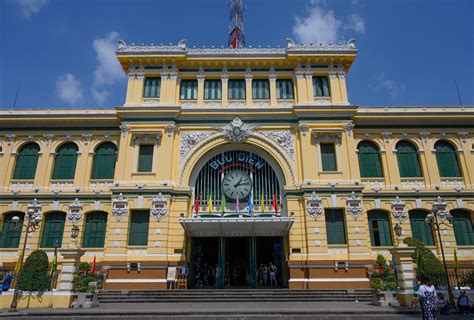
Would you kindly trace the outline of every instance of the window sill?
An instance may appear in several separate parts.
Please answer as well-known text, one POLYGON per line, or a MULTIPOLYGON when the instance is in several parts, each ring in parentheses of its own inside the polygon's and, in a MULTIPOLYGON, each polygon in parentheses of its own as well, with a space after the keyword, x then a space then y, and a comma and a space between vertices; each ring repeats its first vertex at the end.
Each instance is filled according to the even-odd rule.
POLYGON ((440 180, 443 181, 451 181, 453 180, 458 181, 462 181, 465 179, 462 177, 441 177, 440 180))
POLYGON ((133 250, 140 249, 146 249, 149 247, 146 245, 127 245, 127 249, 135 249, 133 250))
POLYGON ((134 172, 133 171, 132 176, 140 176, 155 175, 155 173, 153 172, 134 172))
POLYGON ((112 179, 90 179, 90 182, 114 182, 114 181, 113 177, 112 179))
POLYGON ((414 181, 424 181, 424 177, 401 177, 401 181, 403 182, 414 181))
POLYGON ((385 180, 385 178, 383 177, 363 177, 365 178, 361 178, 362 183, 363 182, 376 181, 384 182, 385 180))
POLYGON ((12 184, 13 183, 16 182, 20 182, 24 183, 25 182, 29 182, 33 183, 34 181, 34 179, 11 179, 12 184))
POLYGON ((74 182, 74 179, 51 179, 51 183, 58 183, 65 182, 70 183, 74 182))
POLYGON ((457 245, 456 248, 459 249, 467 250, 468 249, 474 249, 474 245, 457 245))
POLYGON ((393 246, 375 246, 371 245, 372 250, 386 250, 391 249, 396 247, 392 245, 393 246))
POLYGON ((9 248, 1 247, 1 249, 0 247, 1 251, 16 252, 17 251, 21 249, 19 247, 15 248, 9 248))
POLYGON ((332 249, 335 248, 347 249, 349 247, 348 244, 328 244, 328 248, 332 249))
POLYGON ((344 172, 340 171, 319 171, 319 174, 341 174, 344 172))
POLYGON ((82 247, 80 248, 86 250, 91 251, 104 251, 104 247, 82 247))

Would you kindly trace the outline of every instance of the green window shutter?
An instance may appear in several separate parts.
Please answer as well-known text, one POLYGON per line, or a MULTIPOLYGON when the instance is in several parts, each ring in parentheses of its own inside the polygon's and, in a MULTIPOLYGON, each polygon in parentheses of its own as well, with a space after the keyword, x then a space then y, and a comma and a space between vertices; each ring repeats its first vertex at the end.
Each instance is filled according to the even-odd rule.
POLYGON ((181 81, 180 92, 180 99, 183 100, 196 100, 197 98, 197 80, 183 80, 181 81))
POLYGON ((261 79, 257 79, 252 81, 252 98, 257 100, 260 99, 269 99, 269 84, 268 80, 261 79))
POLYGON ((130 229, 129 238, 129 245, 136 245, 147 246, 148 241, 149 218, 150 214, 148 210, 141 210, 139 211, 133 211, 131 217, 130 229))
POLYGON ((453 223, 453 227, 455 235, 457 245, 474 245, 474 236, 473 225, 470 213, 464 210, 457 209, 451 212, 454 219, 453 223))
POLYGON ((0 236, 0 248, 18 248, 21 236, 22 231, 22 227, 15 226, 12 222, 12 217, 16 216, 21 219, 18 223, 18 226, 22 226, 24 219, 24 212, 11 212, 4 215, 4 221, 2 229, 0 236))
POLYGON ((440 176, 443 177, 461 177, 461 173, 459 165, 458 158, 456 152, 454 148, 451 144, 446 141, 438 141, 435 145, 435 149, 437 162, 440 176))
POLYGON ((327 77, 319 76, 315 76, 317 77, 313 77, 313 95, 316 97, 325 97, 329 96, 329 86, 327 77))
POLYGON ((61 212, 52 212, 47 214, 44 223, 42 236, 41 243, 41 248, 53 248, 56 240, 58 240, 58 247, 61 247, 64 229, 65 219, 65 213, 61 212))
POLYGON ((13 177, 13 179, 27 179, 32 180, 35 176, 39 155, 40 147, 35 143, 30 143, 23 146, 20 150, 17 157, 13 177))
POLYGON ((401 178, 402 177, 421 177, 421 171, 419 159, 416 147, 411 143, 407 141, 399 141, 396 146, 397 152, 397 157, 399 168, 401 178))
POLYGON ((372 246, 392 246, 392 239, 390 226, 387 213, 382 211, 373 210, 368 212, 368 218, 369 226, 371 241, 372 246))
POLYGON ((277 99, 292 99, 294 98, 293 91, 293 84, 292 80, 286 79, 277 79, 276 83, 277 89, 277 99))
POLYGON ((338 209, 325 209, 326 228, 327 238, 328 244, 346 244, 345 228, 344 223, 343 214, 342 210, 338 209))
POLYGON ((91 179, 113 179, 114 175, 116 159, 117 155, 117 149, 115 145, 111 142, 106 142, 99 145, 96 149, 94 155, 93 162, 92 175, 91 179))
POLYGON ((410 224, 413 238, 423 242, 426 246, 434 246, 434 241, 431 229, 429 225, 425 221, 427 214, 426 212, 419 210, 413 210, 409 212, 410 224))
POLYGON ((219 80, 207 80, 205 81, 204 92, 204 99, 207 100, 220 100, 221 98, 221 81, 219 80))
POLYGON ((155 78, 147 78, 145 79, 143 96, 146 98, 160 98, 160 94, 161 78, 153 77, 155 78))
POLYGON ((337 165, 336 161, 335 148, 333 143, 321 143, 320 146, 321 150, 321 154, 322 166, 323 171, 337 171, 337 165))
POLYGON ((242 100, 246 99, 246 90, 245 92, 246 87, 245 80, 241 80, 231 79, 228 83, 228 99, 231 100, 242 100))
POLYGON ((153 152, 154 146, 152 145, 140 145, 139 150, 138 173, 139 172, 151 172, 152 170, 153 158, 153 152))
POLYGON ((104 247, 104 243, 106 231, 107 214, 104 212, 92 212, 87 215, 83 241, 83 247, 87 247, 100 248, 104 247))
POLYGON ((362 178, 383 177, 381 164, 380 157, 378 149, 375 144, 369 141, 361 141, 358 146, 358 155, 359 159, 360 173, 362 178))
POLYGON ((321 77, 322 87, 322 95, 326 97, 329 96, 330 96, 329 83, 328 78, 326 77, 321 77))
POLYGON ((77 160, 77 155, 78 149, 76 144, 72 143, 67 143, 60 146, 57 151, 55 158, 53 170, 53 174, 52 179, 74 179, 77 160))

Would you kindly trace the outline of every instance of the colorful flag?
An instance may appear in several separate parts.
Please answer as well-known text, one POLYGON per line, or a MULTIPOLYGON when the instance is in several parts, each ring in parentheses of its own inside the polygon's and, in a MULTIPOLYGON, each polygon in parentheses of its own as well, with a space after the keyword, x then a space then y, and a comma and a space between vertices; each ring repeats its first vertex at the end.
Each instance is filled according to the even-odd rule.
POLYGON ((50 275, 51 277, 56 270, 57 268, 57 253, 55 250, 55 254, 54 254, 51 266, 50 273, 50 275))
POLYGON ((248 212, 249 214, 253 213, 253 201, 251 193, 250 193, 248 197, 248 212))
POLYGON ((261 208, 261 212, 263 215, 265 211, 265 207, 264 196, 265 195, 261 194, 260 204, 261 208))
POLYGON ((208 212, 211 213, 213 212, 213 203, 211 195, 210 195, 208 199, 208 212))
POLYGON ((194 206, 194 211, 196 216, 197 215, 199 211, 199 206, 198 195, 196 195, 194 206))
POLYGON ((14 269, 14 273, 17 274, 19 273, 20 269, 20 259, 18 259, 14 269))
POLYGON ((221 205, 221 212, 224 214, 226 211, 226 198, 223 194, 222 196, 221 205))
POLYGON ((454 252, 454 268, 457 270, 459 266, 458 262, 457 251, 455 247, 454 252))
POLYGON ((232 48, 236 48, 237 44, 238 34, 238 29, 236 28, 234 28, 231 33, 230 36, 230 37, 232 40, 230 42, 232 48))
POLYGON ((95 271, 96 261, 96 256, 94 256, 91 266, 91 267, 90 271, 93 275, 95 271))
POLYGON ((278 215, 278 207, 276 194, 274 194, 273 200, 272 207, 274 210, 276 215, 278 215))
POLYGON ((237 196, 236 201, 236 211, 238 214, 239 210, 239 199, 237 196))

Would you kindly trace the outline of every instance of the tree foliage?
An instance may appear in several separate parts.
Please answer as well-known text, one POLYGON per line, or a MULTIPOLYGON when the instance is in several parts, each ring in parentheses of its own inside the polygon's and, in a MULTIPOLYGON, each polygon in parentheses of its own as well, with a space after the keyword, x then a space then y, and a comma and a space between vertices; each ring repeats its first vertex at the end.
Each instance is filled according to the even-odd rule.
POLYGON ((376 260, 376 267, 374 271, 371 276, 371 280, 370 284, 372 288, 379 290, 386 291, 395 289, 397 285, 393 270, 391 269, 386 260, 383 256, 379 254, 376 260))
POLYGON ((27 259, 22 269, 21 275, 19 281, 19 289, 27 291, 43 291, 49 288, 50 278, 48 274, 49 269, 48 264, 48 257, 45 251, 41 250, 33 251, 27 259))
POLYGON ((423 276, 427 277, 431 279, 435 285, 441 285, 446 283, 445 279, 446 279, 444 267, 440 261, 432 251, 423 244, 423 242, 413 238, 408 237, 404 239, 404 243, 410 246, 415 247, 415 254, 413 258, 417 266, 417 273, 419 276, 423 276))

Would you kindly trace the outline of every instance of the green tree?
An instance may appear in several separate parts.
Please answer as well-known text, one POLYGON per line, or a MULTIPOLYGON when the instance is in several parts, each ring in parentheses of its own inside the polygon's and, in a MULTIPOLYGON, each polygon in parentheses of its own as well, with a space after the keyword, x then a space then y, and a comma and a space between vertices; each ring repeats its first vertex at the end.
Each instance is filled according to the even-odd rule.
POLYGON ((46 290, 49 286, 50 279, 48 273, 49 270, 48 265, 48 257, 44 250, 37 250, 33 251, 27 259, 22 269, 21 276, 19 280, 19 289, 27 291, 42 291, 46 290))
POLYGON ((383 256, 379 254, 376 261, 376 267, 374 271, 371 276, 371 280, 370 285, 372 288, 384 291, 392 290, 396 288, 397 284, 396 285, 396 280, 392 269, 387 265, 387 261, 383 256))
POLYGON ((443 285, 446 281, 445 273, 443 265, 433 252, 428 248, 419 240, 408 237, 404 239, 404 243, 411 247, 415 247, 415 254, 413 258, 417 266, 417 274, 420 276, 425 276, 431 279, 435 285, 443 285))

